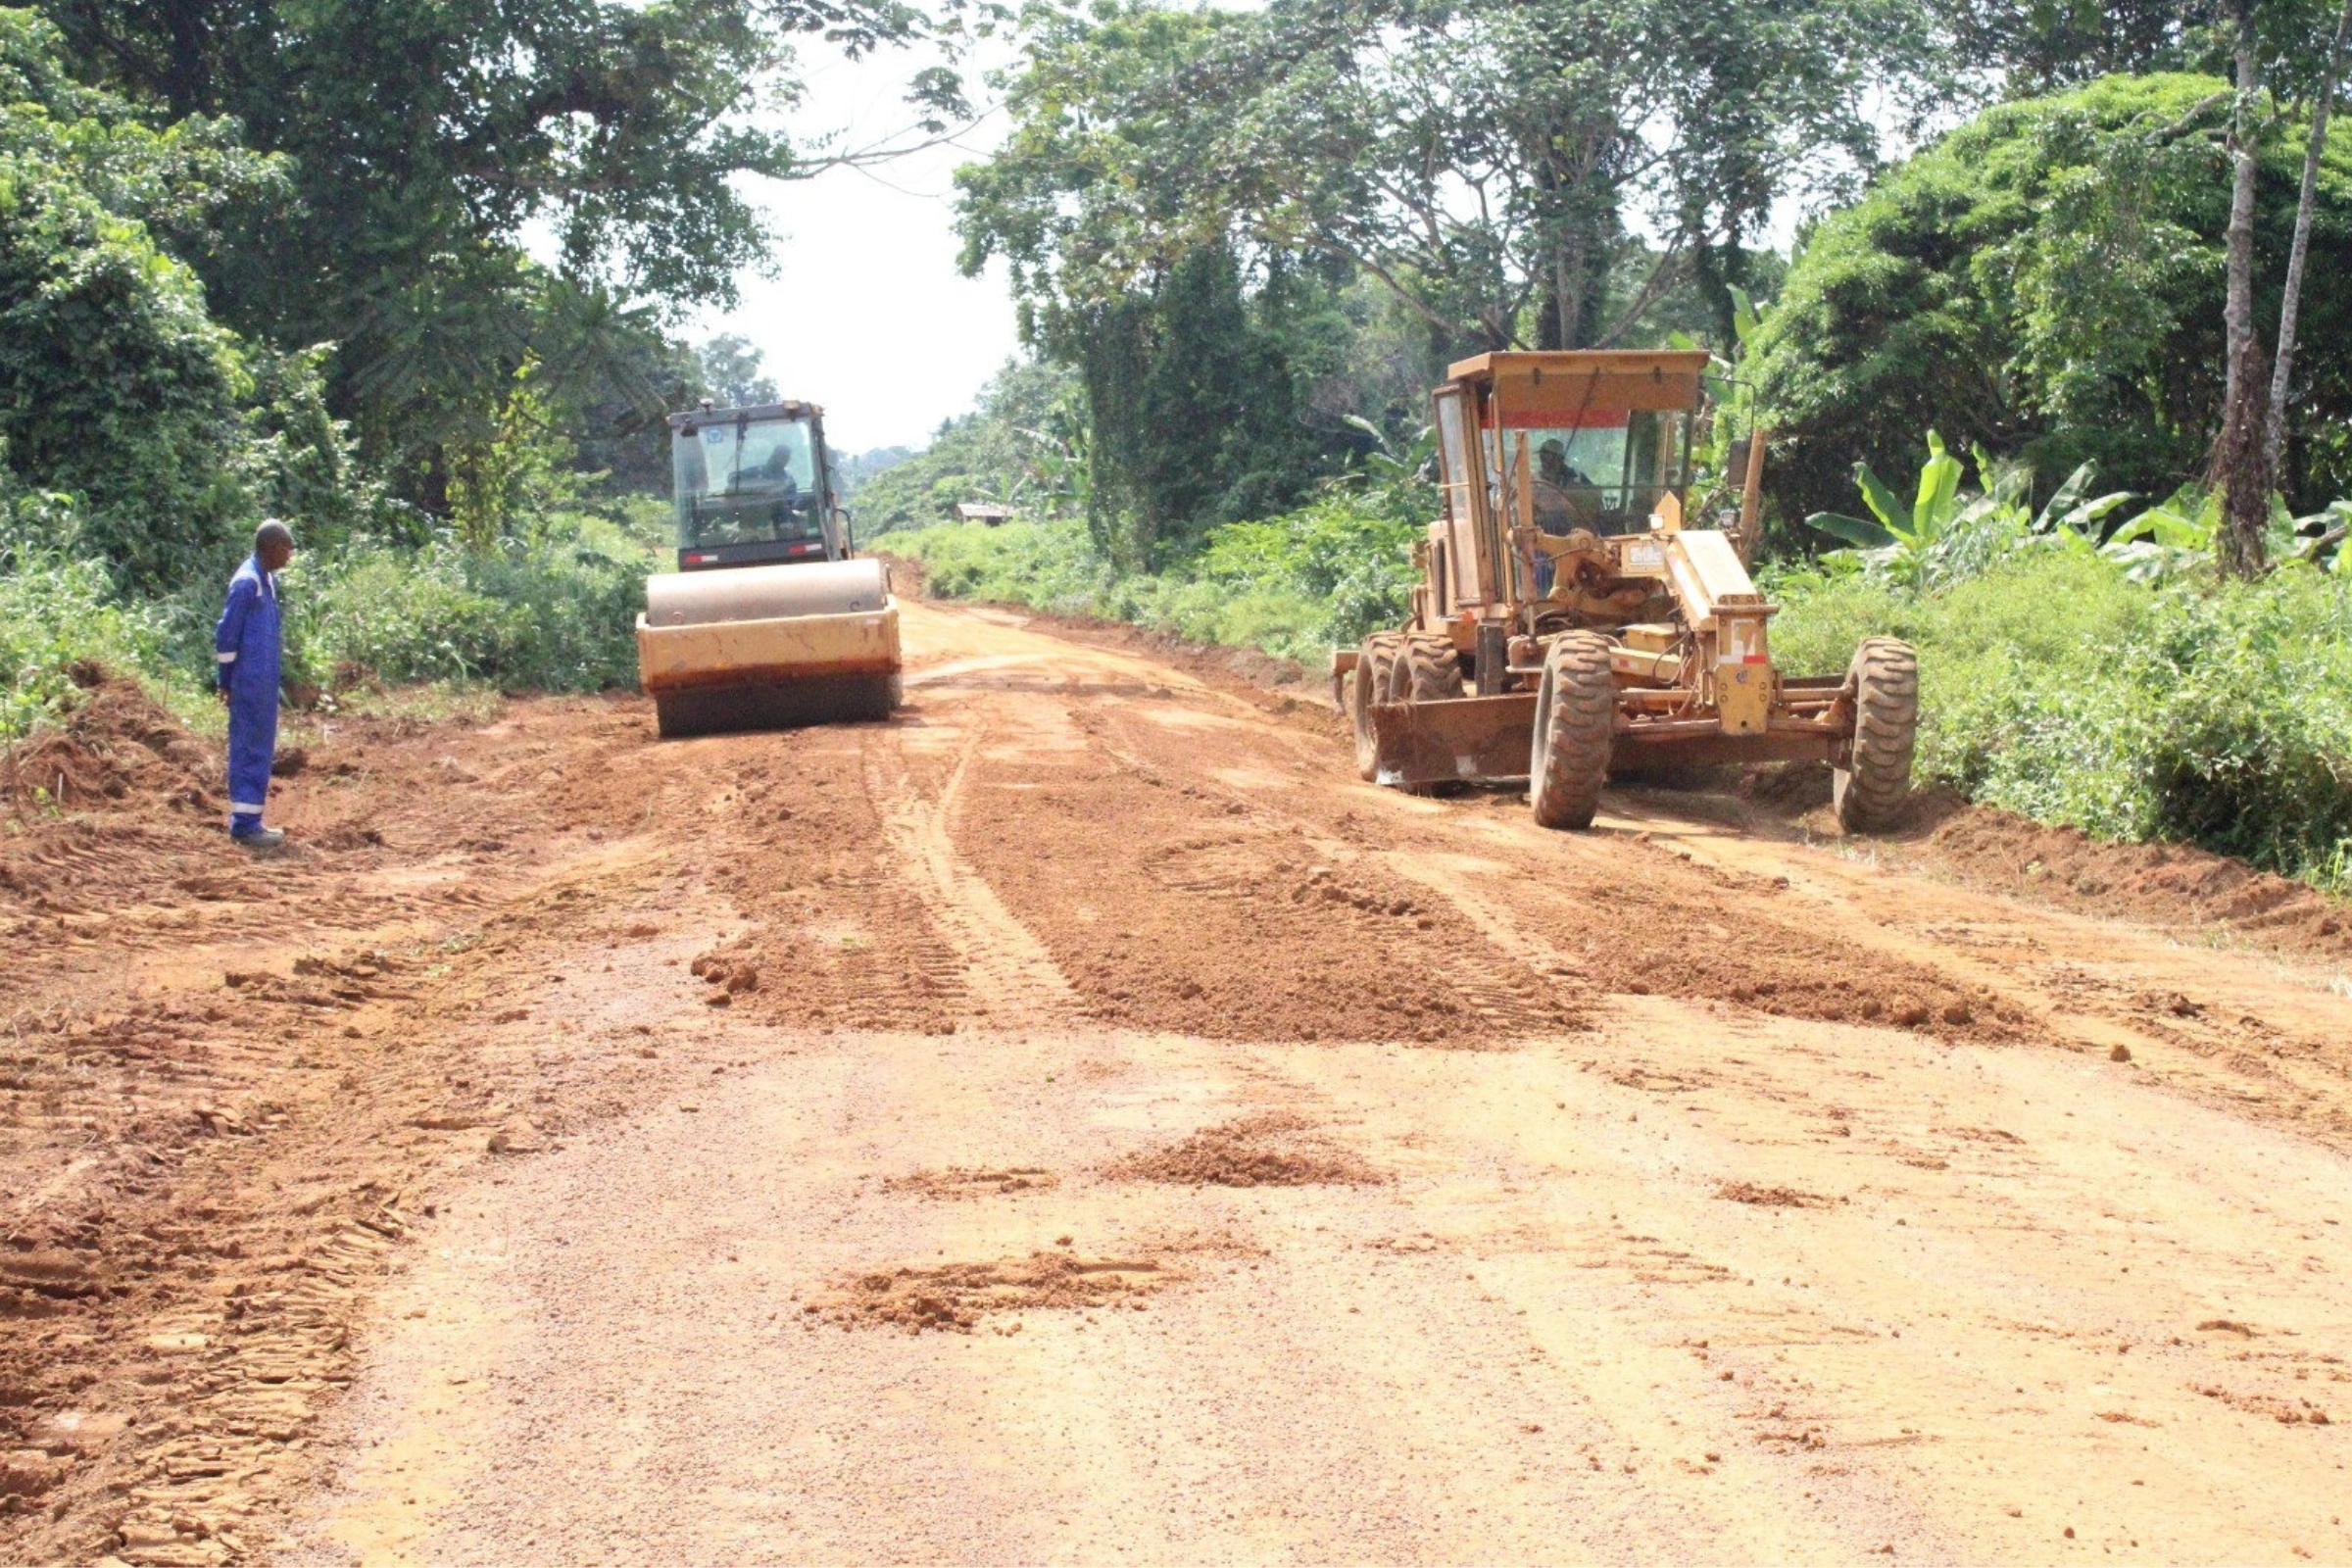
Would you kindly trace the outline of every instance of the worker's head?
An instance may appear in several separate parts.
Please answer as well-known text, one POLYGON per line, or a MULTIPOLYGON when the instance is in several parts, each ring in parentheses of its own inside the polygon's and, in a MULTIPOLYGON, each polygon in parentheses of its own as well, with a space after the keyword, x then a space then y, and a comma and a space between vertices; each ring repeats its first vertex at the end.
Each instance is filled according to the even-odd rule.
POLYGON ((267 519, 257 528, 254 538, 254 555, 266 570, 277 571, 286 565, 294 554, 294 540, 290 528, 283 522, 276 519, 267 519))
POLYGON ((1543 441, 1538 450, 1539 467, 1545 476, 1549 477, 1566 471, 1566 453, 1564 443, 1556 437, 1543 441))

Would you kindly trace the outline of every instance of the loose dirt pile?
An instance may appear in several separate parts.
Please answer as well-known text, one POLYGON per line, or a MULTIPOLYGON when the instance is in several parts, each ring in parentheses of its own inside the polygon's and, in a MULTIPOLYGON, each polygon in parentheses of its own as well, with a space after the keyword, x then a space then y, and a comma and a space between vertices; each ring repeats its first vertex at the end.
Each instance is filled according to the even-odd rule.
POLYGON ((1953 868, 1976 882, 2101 915, 2133 914, 2152 920, 2217 926, 2262 939, 2263 944, 2334 959, 2352 958, 2352 907, 2297 881, 2261 871, 2239 860, 2192 847, 2164 844, 2128 845, 2098 841, 2075 828, 2042 826, 2005 811, 1970 807, 1950 816, 1920 845, 1930 860, 1953 868))
POLYGON ((1153 1259, 1089 1259, 1062 1252, 1039 1251, 1026 1257, 870 1272, 845 1279, 832 1292, 803 1305, 804 1324, 830 1323, 845 1329, 887 1328, 917 1335, 927 1330, 971 1333, 987 1316, 1027 1310, 1144 1309, 1143 1298, 1177 1278, 1153 1259))
POLYGON ((220 808, 218 753, 191 735, 175 717, 151 700, 134 681, 114 677, 94 665, 80 664, 71 672, 80 690, 74 708, 63 725, 42 730, 0 756, 0 797, 19 817, 70 812, 123 812, 164 808, 209 812, 220 808))
POLYGON ((1248 1187, 1379 1184, 1390 1179, 1358 1154, 1314 1130, 1314 1124, 1293 1113, 1277 1112, 1237 1119, 1202 1130, 1165 1148, 1129 1154, 1103 1169, 1109 1179, 1192 1186, 1248 1187))
POLYGON ((1043 1167, 981 1168, 950 1167, 943 1169, 922 1169, 884 1181, 884 1191, 906 1194, 927 1199, 949 1200, 1051 1190, 1058 1185, 1058 1177, 1043 1167))

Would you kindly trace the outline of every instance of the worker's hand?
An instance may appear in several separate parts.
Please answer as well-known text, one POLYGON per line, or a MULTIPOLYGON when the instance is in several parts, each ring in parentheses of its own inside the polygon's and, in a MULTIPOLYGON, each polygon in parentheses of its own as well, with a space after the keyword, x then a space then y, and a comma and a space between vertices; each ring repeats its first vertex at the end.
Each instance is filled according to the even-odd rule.
POLYGON ((220 704, 225 707, 229 700, 229 689, 225 686, 216 686, 216 694, 220 704))

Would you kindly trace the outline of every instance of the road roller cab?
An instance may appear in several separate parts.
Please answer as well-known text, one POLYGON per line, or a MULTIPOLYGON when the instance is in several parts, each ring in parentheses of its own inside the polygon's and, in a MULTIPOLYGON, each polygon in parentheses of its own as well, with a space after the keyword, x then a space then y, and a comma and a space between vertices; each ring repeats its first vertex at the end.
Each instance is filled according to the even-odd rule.
POLYGON ((678 570, 693 571, 788 562, 840 561, 852 554, 849 520, 835 503, 820 408, 802 402, 785 403, 733 409, 710 409, 670 416, 678 570))
POLYGON ((847 515, 835 504, 819 407, 789 402, 742 409, 708 409, 670 416, 679 570, 647 579, 647 610, 636 621, 641 686, 655 701, 659 730, 664 737, 888 716, 900 700, 901 672, 897 608, 885 564, 855 556, 847 515))

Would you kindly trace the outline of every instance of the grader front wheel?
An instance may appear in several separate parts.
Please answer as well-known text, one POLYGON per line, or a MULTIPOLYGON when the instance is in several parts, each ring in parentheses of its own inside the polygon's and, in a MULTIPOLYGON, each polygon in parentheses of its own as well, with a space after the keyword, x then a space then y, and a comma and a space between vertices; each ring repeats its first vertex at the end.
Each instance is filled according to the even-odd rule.
POLYGON ((1458 655, 1448 637, 1408 635, 1393 675, 1392 700, 1414 703, 1457 699, 1465 694, 1458 655))
POLYGON ((1377 781, 1377 745, 1371 710, 1374 706, 1388 702, 1396 664, 1401 651, 1403 634, 1396 632, 1373 633, 1364 640, 1350 679, 1349 705, 1359 776, 1367 781, 1377 781))
POLYGON ((1883 830, 1897 821, 1908 793, 1918 718, 1918 678, 1916 655, 1908 645, 1892 638, 1864 639, 1854 656, 1848 677, 1855 708, 1855 732, 1847 766, 1835 770, 1833 791, 1836 813, 1844 830, 1858 833, 1883 830))
POLYGON ((1556 637, 1547 651, 1539 689, 1530 761, 1530 800, 1538 824, 1554 829, 1589 828, 1597 810, 1613 746, 1616 698, 1608 639, 1592 631, 1575 631, 1556 637))

